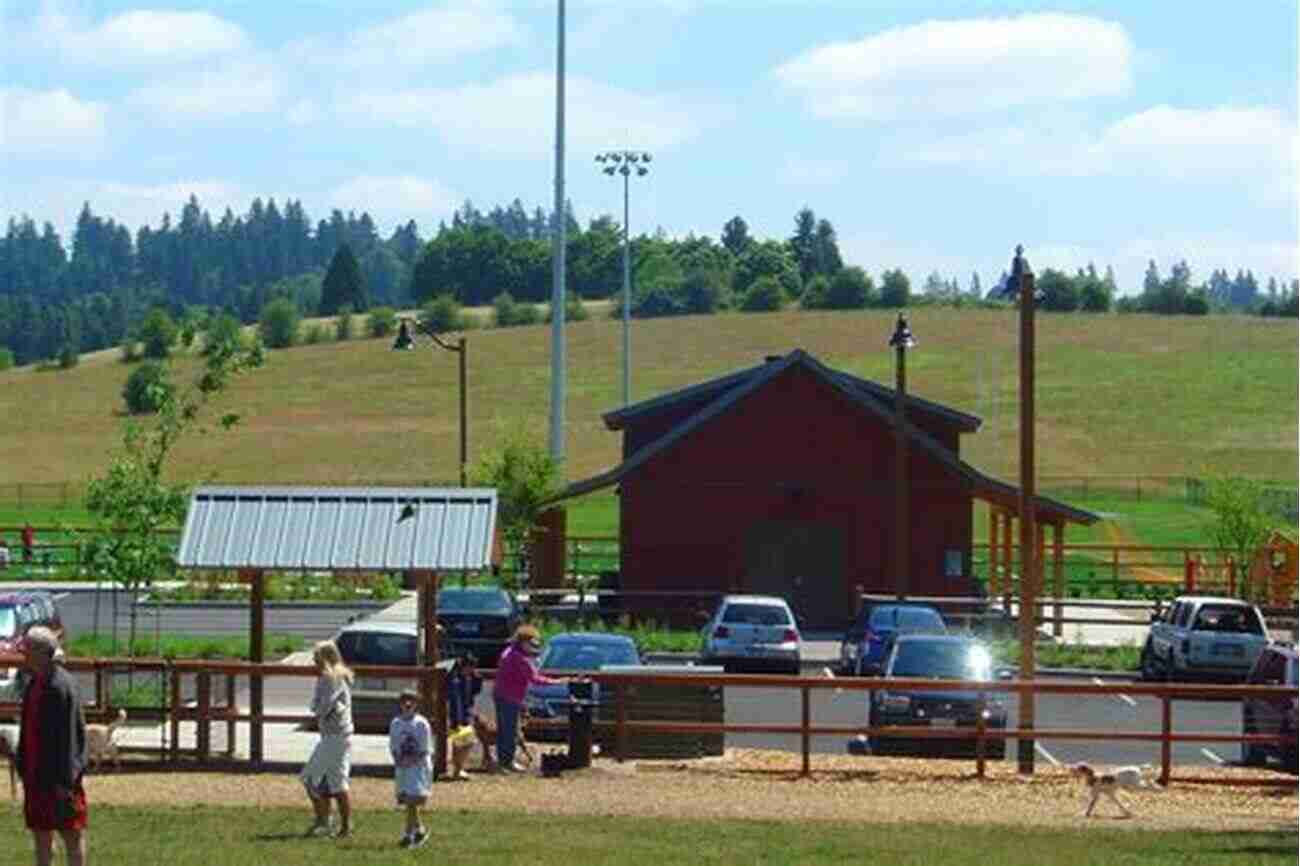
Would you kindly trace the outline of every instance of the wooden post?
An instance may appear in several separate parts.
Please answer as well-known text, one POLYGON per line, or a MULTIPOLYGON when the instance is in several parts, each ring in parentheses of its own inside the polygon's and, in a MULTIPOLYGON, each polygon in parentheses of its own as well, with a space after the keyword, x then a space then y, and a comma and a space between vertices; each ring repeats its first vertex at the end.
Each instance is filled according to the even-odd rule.
POLYGON ((169 686, 171 698, 170 703, 171 752, 173 760, 179 760, 179 750, 181 699, 180 672, 172 669, 169 686))
POLYGON ((264 684, 260 666, 265 663, 265 574, 258 569, 241 573, 247 578, 250 585, 250 636, 249 661, 260 668, 250 672, 250 713, 252 717, 250 724, 250 762, 255 768, 264 762, 263 716, 264 712, 264 684))
POLYGON ((210 732, 211 680, 211 673, 204 671, 196 675, 197 720, 196 725, 196 746, 199 761, 206 762, 210 757, 210 732))
POLYGON ((1172 725, 1172 698, 1167 694, 1162 696, 1162 730, 1161 753, 1161 772, 1159 781, 1162 786, 1167 786, 1169 782, 1171 769, 1171 752, 1172 744, 1169 738, 1171 733, 1172 725))
POLYGON ((978 778, 984 778, 986 773, 985 744, 984 736, 986 728, 986 722, 984 716, 987 705, 986 693, 980 692, 977 699, 976 716, 976 774, 978 778))
POLYGON ((810 762, 811 740, 810 728, 811 722, 810 699, 810 688, 804 685, 801 689, 802 737, 802 767, 801 776, 807 778, 810 774, 810 762))
POLYGON ((446 678, 435 675, 436 666, 440 659, 440 649, 437 621, 437 602, 438 576, 435 572, 423 571, 417 574, 417 610, 419 614, 419 627, 423 635, 424 672, 419 679, 422 711, 433 725, 435 739, 434 774, 437 778, 445 775, 447 768, 447 756, 446 678))
POLYGON ((988 597, 996 598, 1000 586, 998 572, 998 519, 997 512, 993 504, 989 502, 988 527, 988 546, 989 550, 988 557, 988 597))
POLYGON ((1054 637, 1059 638, 1063 636, 1063 599, 1066 593, 1064 566, 1064 524, 1059 521, 1053 524, 1053 559, 1054 593, 1055 597, 1053 633, 1054 637))
POLYGON ((627 731, 626 724, 627 718, 626 707, 627 689, 625 683, 619 682, 616 686, 616 754, 618 762, 622 763, 625 759, 627 747, 627 731))
POLYGON ((1012 514, 1005 510, 1002 515, 1003 530, 1002 534, 1003 554, 1002 558, 1003 564, 1003 609, 1006 614, 1010 616, 1013 589, 1012 580, 1012 514))
MULTIPOLYGON (((1021 568, 1019 617, 1020 645, 1020 678, 1028 682, 1035 678, 1035 642, 1037 627, 1037 598, 1039 533, 1036 527, 1035 452, 1035 383, 1034 278, 1018 247, 1012 275, 1019 281, 1020 363, 1020 489, 1019 493, 1021 568)), ((1035 694, 1026 688, 1019 703, 1019 729, 1032 732, 1035 722, 1035 694)), ((1033 774, 1036 742, 1030 736, 1018 740, 1019 749, 1018 762, 1020 774, 1033 774)))
POLYGON ((226 758, 233 758, 236 750, 237 730, 237 724, 233 717, 237 712, 237 696, 236 675, 227 673, 226 680, 226 706, 229 714, 227 722, 227 735, 226 758))

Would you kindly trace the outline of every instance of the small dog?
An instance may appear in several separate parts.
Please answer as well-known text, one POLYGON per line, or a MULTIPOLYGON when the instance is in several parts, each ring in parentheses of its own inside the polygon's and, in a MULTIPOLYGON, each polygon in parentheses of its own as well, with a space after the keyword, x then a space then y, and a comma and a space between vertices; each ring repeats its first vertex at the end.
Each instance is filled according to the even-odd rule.
POLYGON ((116 729, 126 721, 127 715, 125 708, 119 710, 115 719, 107 724, 86 724, 87 751, 90 763, 96 771, 103 759, 112 759, 115 769, 120 769, 120 763, 118 749, 113 740, 116 729))
POLYGON ((1084 816, 1090 817, 1100 797, 1104 795, 1119 808, 1124 818, 1132 817, 1132 813, 1119 799, 1117 791, 1121 788, 1143 788, 1150 787, 1143 777, 1145 767, 1137 766, 1120 767, 1109 773, 1099 773, 1086 763, 1078 763, 1071 766, 1071 773, 1083 779, 1088 789, 1090 797, 1084 816))
POLYGON ((9 775, 11 794, 11 799, 16 798, 16 777, 15 758, 19 736, 18 727, 10 725, 0 726, 0 756, 7 760, 9 767, 9 775))

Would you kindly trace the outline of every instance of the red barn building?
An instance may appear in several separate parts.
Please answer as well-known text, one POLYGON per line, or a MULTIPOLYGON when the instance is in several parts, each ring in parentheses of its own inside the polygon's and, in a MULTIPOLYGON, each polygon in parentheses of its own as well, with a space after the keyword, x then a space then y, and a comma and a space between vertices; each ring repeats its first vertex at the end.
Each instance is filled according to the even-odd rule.
MULTIPOLYGON (((825 627, 845 623, 852 615, 857 585, 869 594, 894 592, 894 390, 828 367, 800 349, 756 366, 625 407, 602 416, 609 429, 624 431, 623 461, 618 467, 568 486, 561 499, 616 485, 620 498, 621 589, 625 592, 751 592, 783 595, 795 602, 810 624, 825 627)), ((906 403, 909 548, 906 552, 909 596, 971 595, 972 505, 977 498, 991 502, 995 514, 1009 515, 1018 509, 1018 489, 982 474, 960 459, 960 436, 978 430, 979 418, 909 394, 906 403)), ((1066 521, 1092 523, 1096 515, 1038 496, 1037 521, 1060 529, 1066 521)))

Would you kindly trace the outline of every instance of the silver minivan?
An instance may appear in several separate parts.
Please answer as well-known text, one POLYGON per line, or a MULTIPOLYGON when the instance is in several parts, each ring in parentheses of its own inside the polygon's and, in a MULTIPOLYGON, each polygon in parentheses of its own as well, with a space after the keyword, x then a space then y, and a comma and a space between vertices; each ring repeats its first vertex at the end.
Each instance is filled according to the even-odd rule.
POLYGON ((780 597, 757 595, 728 595, 723 597, 713 615, 701 631, 701 664, 719 665, 729 672, 740 670, 767 670, 796 675, 800 673, 801 637, 795 617, 786 601, 780 597))

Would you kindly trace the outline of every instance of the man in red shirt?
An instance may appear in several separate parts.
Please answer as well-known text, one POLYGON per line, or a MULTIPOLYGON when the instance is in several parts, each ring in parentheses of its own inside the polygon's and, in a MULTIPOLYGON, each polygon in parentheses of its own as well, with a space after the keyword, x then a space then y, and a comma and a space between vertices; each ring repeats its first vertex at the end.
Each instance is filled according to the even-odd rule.
POLYGON ((35 625, 24 638, 24 668, 29 674, 29 683, 23 695, 20 733, 15 763, 23 781, 25 822, 35 838, 35 866, 49 866, 52 860, 53 832, 59 832, 66 846, 68 866, 84 866, 86 859, 87 804, 82 780, 87 758, 85 721, 76 681, 54 660, 59 648, 57 636, 47 628, 35 625))

